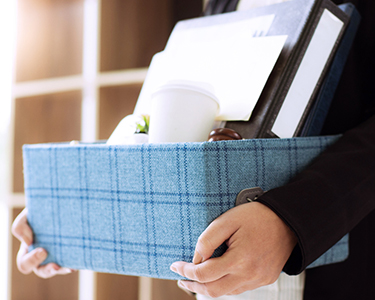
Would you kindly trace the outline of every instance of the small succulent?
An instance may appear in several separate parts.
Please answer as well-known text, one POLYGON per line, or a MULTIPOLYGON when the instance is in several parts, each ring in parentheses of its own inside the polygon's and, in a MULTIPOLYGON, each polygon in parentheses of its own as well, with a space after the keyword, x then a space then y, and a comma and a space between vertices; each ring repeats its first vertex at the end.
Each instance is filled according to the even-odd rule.
POLYGON ((148 134, 149 129, 149 125, 150 117, 149 115, 141 115, 139 119, 139 122, 137 119, 136 125, 136 129, 135 133, 143 133, 148 134))

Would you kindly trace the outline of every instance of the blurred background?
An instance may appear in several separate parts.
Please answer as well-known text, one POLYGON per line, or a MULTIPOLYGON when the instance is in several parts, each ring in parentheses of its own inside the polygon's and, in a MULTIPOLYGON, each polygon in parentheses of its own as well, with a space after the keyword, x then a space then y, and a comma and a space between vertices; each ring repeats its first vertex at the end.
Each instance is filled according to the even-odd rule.
POLYGON ((132 113, 152 56, 163 49, 173 27, 178 20, 200 16, 204 0, 8 0, 2 1, 0 13, 0 31, 2 42, 0 50, 0 238, 2 242, 0 249, 0 299, 15 300, 44 300, 67 299, 72 300, 133 299, 145 300, 192 299, 177 288, 176 282, 171 281, 105 274, 86 271, 45 280, 32 275, 23 275, 16 269, 15 260, 19 242, 10 235, 10 226, 13 220, 24 207, 22 163, 22 144, 83 140, 89 142, 100 139, 107 139, 119 121, 125 116, 132 113))

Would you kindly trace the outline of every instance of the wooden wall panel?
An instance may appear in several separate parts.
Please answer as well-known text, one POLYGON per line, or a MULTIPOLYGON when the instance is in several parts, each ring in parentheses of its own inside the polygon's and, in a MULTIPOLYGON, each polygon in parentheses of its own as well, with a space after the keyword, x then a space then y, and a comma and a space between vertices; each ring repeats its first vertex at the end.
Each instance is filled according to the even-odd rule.
POLYGON ((23 192, 22 153, 22 145, 27 144, 53 142, 60 142, 80 139, 81 125, 81 91, 73 91, 56 94, 44 95, 32 97, 16 99, 15 108, 14 134, 13 189, 14 192, 23 192))
POLYGON ((81 74, 82 64, 83 11, 83 0, 18 0, 17 36, 16 79, 17 82, 63 76, 81 74))
POLYGON ((101 41, 100 71, 108 71, 134 68, 147 67, 155 53, 163 50, 170 34, 175 24, 179 20, 199 16, 202 10, 202 0, 157 0, 107 0, 102 2, 101 41))
POLYGON ((142 84, 132 84, 130 85, 116 86, 104 87, 100 89, 99 93, 100 97, 99 114, 99 139, 108 139, 111 134, 123 117, 133 113, 134 107, 138 98, 139 93, 141 89, 142 84))
POLYGON ((119 275, 113 274, 97 273, 97 284, 96 288, 97 296, 96 300, 138 300, 138 277, 119 275))
POLYGON ((144 67, 148 66, 153 54, 163 49, 172 28, 172 23, 169 16, 171 15, 171 4, 172 0, 157 1, 153 0, 107 0, 102 2, 101 53, 101 57, 100 71, 106 71, 144 67))
MULTIPOLYGON (((33 274, 25 275, 19 272, 16 266, 16 257, 20 243, 14 236, 12 239, 12 258, 11 281, 13 283, 11 286, 11 300, 68 300, 78 300, 78 272, 62 276, 58 276, 48 279, 42 279, 33 274)), ((13 219, 20 213, 21 209, 13 209, 13 219)))

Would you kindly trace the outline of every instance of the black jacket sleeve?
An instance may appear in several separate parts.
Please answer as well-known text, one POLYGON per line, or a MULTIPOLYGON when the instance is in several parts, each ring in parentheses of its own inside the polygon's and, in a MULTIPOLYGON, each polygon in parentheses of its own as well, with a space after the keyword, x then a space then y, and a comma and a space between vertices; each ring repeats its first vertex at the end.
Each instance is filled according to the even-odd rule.
POLYGON ((294 232, 298 239, 298 243, 284 269, 287 274, 298 274, 353 228, 367 215, 375 208, 375 115, 363 124, 347 132, 332 146, 321 155, 306 169, 298 175, 287 185, 271 190, 257 200, 268 206, 282 218, 294 232))

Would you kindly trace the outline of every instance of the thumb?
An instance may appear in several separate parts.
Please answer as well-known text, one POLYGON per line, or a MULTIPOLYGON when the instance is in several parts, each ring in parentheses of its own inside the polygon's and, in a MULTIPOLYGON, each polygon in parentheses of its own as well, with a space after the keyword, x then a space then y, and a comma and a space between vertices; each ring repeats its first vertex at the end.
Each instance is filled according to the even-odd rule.
POLYGON ((231 209, 213 221, 200 236, 197 242, 193 259, 193 264, 198 264, 203 262, 210 258, 216 249, 227 240, 238 230, 239 226, 235 220, 231 218, 231 209))

